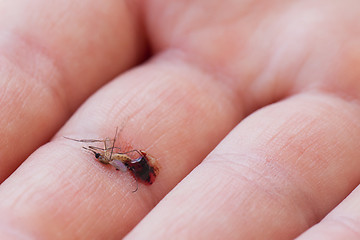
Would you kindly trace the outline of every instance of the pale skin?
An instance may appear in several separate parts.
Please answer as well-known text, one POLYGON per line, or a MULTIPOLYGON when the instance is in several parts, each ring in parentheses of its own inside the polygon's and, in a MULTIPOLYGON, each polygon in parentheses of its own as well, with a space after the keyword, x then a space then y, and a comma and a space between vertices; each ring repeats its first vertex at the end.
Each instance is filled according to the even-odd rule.
POLYGON ((282 0, 258 1, 232 1, 206 0, 184 1, 148 0, 140 1, 78 1, 13 0, 0 2, 0 103, 2 107, 0 135, 0 239, 24 238, 51 239, 168 239, 175 236, 183 239, 360 239, 360 173, 360 21, 360 2, 355 0, 286 1, 282 0), (127 172, 115 171, 112 166, 101 164, 79 144, 61 136, 81 139, 113 137, 116 127, 126 125, 118 138, 118 147, 141 149, 155 157, 162 168, 152 186, 140 185, 134 194, 135 179, 127 172))

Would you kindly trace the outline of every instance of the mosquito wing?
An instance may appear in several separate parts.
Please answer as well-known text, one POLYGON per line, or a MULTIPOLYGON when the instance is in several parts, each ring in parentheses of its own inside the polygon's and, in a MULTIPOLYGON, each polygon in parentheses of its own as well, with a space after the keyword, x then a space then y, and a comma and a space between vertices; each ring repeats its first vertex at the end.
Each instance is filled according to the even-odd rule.
POLYGON ((115 139, 111 139, 107 138, 104 140, 104 146, 106 150, 111 148, 111 145, 112 147, 114 140, 115 142, 115 139))
POLYGON ((113 160, 109 163, 116 168, 116 169, 121 171, 123 172, 127 171, 127 168, 124 164, 124 163, 119 160, 113 160))
POLYGON ((105 141, 112 141, 112 140, 108 138, 106 139, 76 139, 64 136, 62 136, 66 139, 79 142, 83 142, 87 143, 92 142, 90 143, 96 142, 100 142, 105 143, 105 141))

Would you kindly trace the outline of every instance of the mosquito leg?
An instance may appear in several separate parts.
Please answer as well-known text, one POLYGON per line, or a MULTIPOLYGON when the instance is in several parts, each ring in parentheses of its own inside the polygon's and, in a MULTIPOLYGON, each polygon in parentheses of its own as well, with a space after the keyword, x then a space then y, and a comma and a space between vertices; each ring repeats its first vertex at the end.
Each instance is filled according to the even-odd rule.
POLYGON ((112 149, 119 149, 119 150, 122 148, 116 147, 111 147, 105 148, 101 148, 93 146, 89 146, 90 148, 98 150, 107 151, 108 151, 112 149))
MULTIPOLYGON (((113 151, 115 144, 116 139, 118 131, 118 127, 116 127, 116 130, 113 142, 111 150, 110 157, 109 159, 113 158, 112 157, 113 151)), ((107 149, 106 145, 105 144, 105 149, 107 149)))
MULTIPOLYGON (((144 156, 139 150, 135 149, 133 150, 132 150, 125 152, 116 152, 119 154, 127 154, 132 152, 136 152, 142 157, 144 156)), ((102 149, 100 150, 104 150, 106 151, 112 149, 117 149, 121 150, 121 148, 117 147, 110 147, 112 148, 102 149)))
POLYGON ((120 152, 123 154, 127 154, 133 152, 137 152, 142 158, 144 156, 139 150, 135 149, 130 151, 124 152, 120 152))
POLYGON ((65 139, 67 139, 79 142, 83 142, 87 143, 90 142, 101 142, 105 144, 106 139, 107 140, 111 141, 113 140, 108 138, 104 139, 76 139, 68 137, 66 137, 64 136, 65 139))
POLYGON ((88 146, 88 148, 96 150, 98 150, 105 151, 110 149, 106 149, 98 147, 92 146, 88 146))
POLYGON ((131 192, 133 193, 137 192, 138 188, 138 181, 136 176, 135 175, 136 185, 136 189, 131 192))

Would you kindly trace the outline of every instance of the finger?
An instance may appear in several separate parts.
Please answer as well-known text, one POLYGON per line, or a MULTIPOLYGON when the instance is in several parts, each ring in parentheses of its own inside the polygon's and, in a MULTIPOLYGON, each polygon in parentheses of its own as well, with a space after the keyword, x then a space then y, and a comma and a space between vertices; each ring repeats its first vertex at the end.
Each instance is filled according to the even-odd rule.
POLYGON ((327 239, 331 240, 340 239, 345 239, 350 240, 355 239, 359 239, 360 235, 360 226, 359 221, 360 217, 359 212, 360 194, 360 190, 359 185, 352 193, 333 210, 319 223, 312 227, 299 237, 297 238, 298 240, 317 239, 327 239))
POLYGON ((238 101, 231 90, 219 82, 213 81, 210 75, 200 71, 191 64, 178 60, 178 54, 163 56, 118 78, 100 90, 84 104, 68 122, 58 134, 59 138, 36 151, 0 186, 0 198, 5 200, 0 202, 0 225, 20 233, 40 238, 53 239, 60 232, 62 238, 91 238, 118 239, 123 236, 140 221, 166 193, 194 168, 217 143, 240 119, 242 108, 232 103, 238 101), (115 146, 125 151, 136 149, 143 150, 157 160, 160 166, 160 171, 152 186, 145 185, 140 180, 137 192, 132 193, 136 188, 136 182, 129 172, 125 173, 118 172, 111 165, 104 166, 88 153, 81 150, 82 146, 93 145, 99 147, 103 146, 90 143, 84 144, 60 137, 63 136, 78 139, 96 139, 113 138, 116 127, 124 126, 117 139, 115 146))
POLYGON ((181 239, 190 236, 196 239, 205 239, 220 235, 225 239, 290 239, 295 237, 324 216, 358 184, 360 179, 358 173, 360 152, 359 147, 360 126, 357 121, 360 117, 360 109, 358 105, 330 95, 315 93, 305 93, 257 111, 237 126, 207 158, 165 197, 128 236, 127 239, 142 239, 146 236, 156 239, 166 239, 176 236, 181 239))
POLYGON ((1 30, 0 39, 0 71, 2 80, 0 84, 0 104, 2 108, 0 119, 0 137, 1 154, 0 163, 0 182, 6 178, 36 147, 48 140, 87 96, 116 75, 138 62, 145 53, 141 28, 139 24, 137 5, 122 1, 108 1, 104 3, 97 1, 45 1, 41 0, 31 1, 0 1, 0 26, 1 30))

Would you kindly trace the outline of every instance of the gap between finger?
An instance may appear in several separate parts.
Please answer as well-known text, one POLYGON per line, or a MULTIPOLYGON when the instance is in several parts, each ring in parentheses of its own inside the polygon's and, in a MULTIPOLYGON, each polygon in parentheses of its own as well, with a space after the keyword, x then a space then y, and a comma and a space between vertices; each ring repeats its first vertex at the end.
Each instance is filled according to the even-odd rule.
POLYGON ((340 240, 344 239, 349 240, 356 240, 360 238, 360 208, 359 210, 360 202, 360 187, 358 186, 354 191, 322 220, 322 221, 315 225, 300 236, 296 240, 310 240, 315 239, 340 240))

